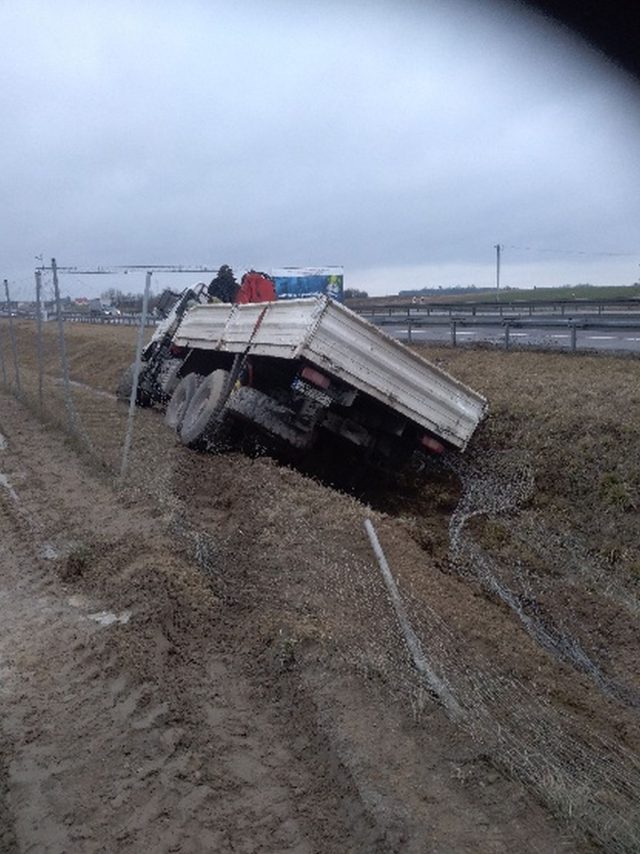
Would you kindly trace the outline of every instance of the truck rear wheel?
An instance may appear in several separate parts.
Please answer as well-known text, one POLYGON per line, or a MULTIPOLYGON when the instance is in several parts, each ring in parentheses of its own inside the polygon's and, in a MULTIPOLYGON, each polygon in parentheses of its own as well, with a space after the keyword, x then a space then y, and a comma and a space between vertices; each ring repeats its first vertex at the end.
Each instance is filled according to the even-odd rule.
POLYGON ((221 441, 225 425, 223 412, 225 404, 230 392, 230 376, 228 371, 220 369, 214 371, 202 381, 192 397, 183 415, 182 422, 179 428, 179 435, 182 442, 192 448, 203 449, 209 446, 215 447, 221 441))
POLYGON ((203 378, 200 374, 191 373, 180 380, 172 395, 165 414, 165 423, 174 430, 179 431, 183 421, 184 416, 195 393, 203 378))
MULTIPOLYGON (((123 373, 116 389, 116 398, 121 402, 129 403, 133 386, 133 380, 135 368, 135 363, 132 363, 123 373)), ((141 407, 147 407, 151 406, 153 402, 148 393, 141 388, 141 384, 143 377, 144 365, 141 365, 139 379, 136 404, 141 407)))
POLYGON ((123 402, 129 402, 131 394, 133 383, 134 364, 132 363, 123 373, 118 383, 116 390, 116 395, 117 399, 123 402))

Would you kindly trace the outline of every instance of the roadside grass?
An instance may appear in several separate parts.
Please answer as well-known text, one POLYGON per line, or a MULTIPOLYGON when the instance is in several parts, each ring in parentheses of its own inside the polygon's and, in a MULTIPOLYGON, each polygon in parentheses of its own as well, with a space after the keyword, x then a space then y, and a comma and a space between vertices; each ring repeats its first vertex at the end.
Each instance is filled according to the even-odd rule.
POLYGON ((595 551, 624 576, 638 578, 634 567, 640 566, 640 539, 638 535, 637 511, 640 506, 640 365, 634 360, 602 355, 579 355, 544 352, 508 352, 483 349, 457 349, 423 346, 415 349, 488 397, 491 413, 472 441, 474 452, 516 450, 526 453, 534 468, 535 488, 532 505, 551 520, 560 521, 579 532, 595 551))
POLYGON ((391 295, 347 300, 348 306, 355 309, 380 304, 389 304, 398 306, 411 305, 415 295, 424 303, 460 303, 493 302, 505 304, 523 302, 568 301, 595 300, 612 301, 634 299, 640 301, 640 282, 632 285, 620 286, 595 286, 586 284, 571 286, 524 288, 506 287, 498 290, 490 288, 462 293, 451 292, 408 295, 391 295))
MULTIPOLYGON (((616 356, 484 349, 474 349, 419 345, 414 349, 488 397, 491 412, 471 443, 476 452, 512 450, 524 451, 532 458, 535 480, 534 506, 551 519, 561 519, 584 535, 594 550, 625 574, 638 578, 636 568, 640 563, 640 546, 637 530, 637 511, 640 506, 640 367, 637 361, 616 356)), ((135 328, 66 324, 65 331, 72 380, 112 393, 122 371, 131 361, 135 345, 135 328)), ((15 324, 20 366, 31 372, 37 371, 35 323, 22 321, 15 324)), ((61 377, 56 325, 48 322, 44 329, 45 371, 49 379, 61 377)), ((11 382, 14 374, 6 320, 0 322, 0 334, 6 370, 11 382)))
POLYGON ((503 302, 534 301, 538 302, 555 301, 603 300, 610 301, 632 299, 640 300, 640 283, 626 286, 594 286, 585 284, 573 286, 522 288, 502 288, 499 293, 494 290, 481 292, 476 295, 470 293, 457 295, 453 294, 435 298, 439 301, 450 302, 499 301, 503 302))
MULTIPOLYGON (((129 326, 65 323, 65 339, 71 380, 84 383, 103 391, 113 392, 123 371, 134 358, 137 329, 129 326)), ((36 325, 35 321, 20 320, 14 323, 17 345, 19 366, 34 372, 38 371, 36 325)), ((43 324, 43 353, 44 371, 47 376, 60 379, 62 375, 59 350, 58 328, 54 320, 43 324)), ((13 357, 10 347, 8 322, 0 318, 0 344, 9 381, 13 385, 14 377, 13 357)), ((148 330, 149 336, 153 330, 148 330)))

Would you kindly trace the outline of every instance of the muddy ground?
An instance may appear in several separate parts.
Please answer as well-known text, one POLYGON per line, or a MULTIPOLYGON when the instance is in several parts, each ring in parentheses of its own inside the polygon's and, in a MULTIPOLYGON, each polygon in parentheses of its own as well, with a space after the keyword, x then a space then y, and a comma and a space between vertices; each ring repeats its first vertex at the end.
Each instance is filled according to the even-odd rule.
POLYGON ((17 330, 22 393, 17 400, 6 326, 1 327, 9 386, 0 399, 0 849, 8 851, 538 851, 637 850, 640 830, 639 697, 637 630, 640 555, 637 530, 640 441, 640 397, 636 361, 603 357, 433 349, 426 354, 489 396, 493 412, 463 462, 448 458, 400 484, 369 478, 341 480, 339 466, 319 480, 260 456, 196 454, 179 446, 156 411, 138 411, 129 476, 118 479, 126 412, 110 394, 132 354, 134 333, 129 328, 71 327, 67 329, 77 436, 69 436, 53 327, 47 326, 43 407, 39 407, 33 327, 22 323, 17 330), (365 517, 373 521, 435 681, 424 681, 413 665, 364 530, 365 517))

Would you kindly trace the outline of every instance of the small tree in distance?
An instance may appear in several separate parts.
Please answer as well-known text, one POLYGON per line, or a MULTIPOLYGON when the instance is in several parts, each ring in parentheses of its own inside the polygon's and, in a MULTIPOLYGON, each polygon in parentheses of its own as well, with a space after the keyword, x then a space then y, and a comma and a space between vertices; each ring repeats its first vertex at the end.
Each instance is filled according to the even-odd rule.
POLYGON ((369 295, 366 291, 360 290, 354 288, 344 289, 343 296, 345 300, 354 299, 368 299, 369 295))
MULTIPOLYGON (((113 306, 124 313, 140 313, 142 309, 143 297, 143 293, 124 292, 114 288, 110 288, 100 294, 103 302, 113 306)), ((158 301, 159 297, 152 294, 149 298, 149 311, 153 311, 158 301)))

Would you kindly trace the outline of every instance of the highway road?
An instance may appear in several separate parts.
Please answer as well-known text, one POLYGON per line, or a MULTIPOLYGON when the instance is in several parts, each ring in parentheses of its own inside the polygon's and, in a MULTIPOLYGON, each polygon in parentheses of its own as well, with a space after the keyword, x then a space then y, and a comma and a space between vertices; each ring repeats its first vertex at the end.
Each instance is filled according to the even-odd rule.
MULTIPOLYGON (((628 329, 609 329, 605 330, 576 329, 576 350, 623 351, 640 352, 640 330, 628 329)), ((571 349, 571 329, 564 327, 557 327, 552 329, 528 327, 509 329, 510 345, 514 347, 532 346, 553 349, 571 349)), ((462 328, 460 324, 455 331, 458 345, 483 342, 504 346, 505 340, 505 329, 501 325, 462 328)), ((411 327, 411 338, 414 343, 440 343, 452 344, 451 328, 447 325, 437 326, 411 327)), ((397 324, 385 323, 382 328, 389 334, 405 342, 409 339, 406 320, 397 324)))

